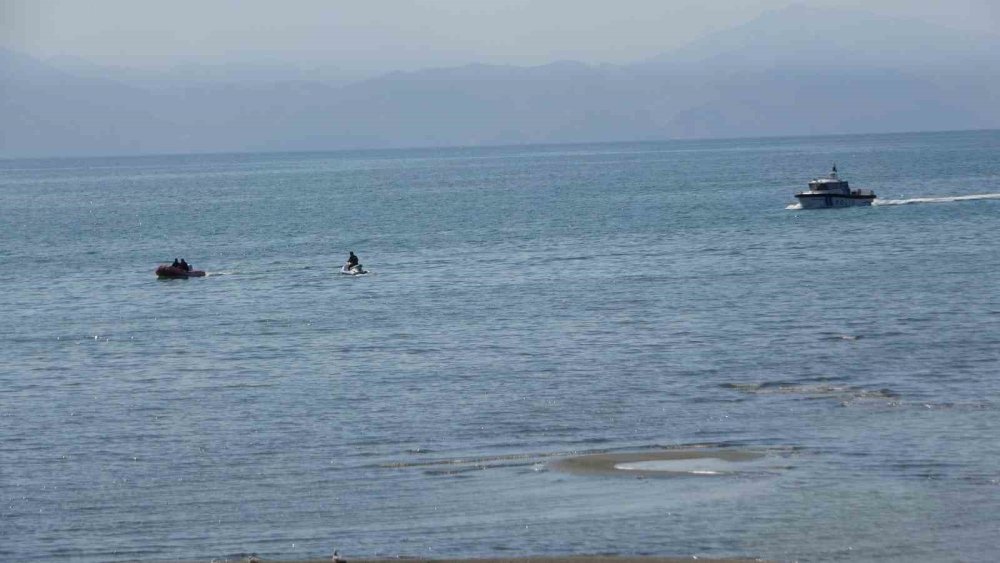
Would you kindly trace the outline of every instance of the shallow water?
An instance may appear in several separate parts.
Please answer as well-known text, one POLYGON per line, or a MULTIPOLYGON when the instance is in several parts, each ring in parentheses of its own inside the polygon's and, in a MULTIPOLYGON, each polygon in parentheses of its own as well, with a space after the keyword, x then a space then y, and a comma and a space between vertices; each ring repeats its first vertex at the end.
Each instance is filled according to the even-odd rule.
POLYGON ((898 135, 378 152, 0 161, 0 308, 7 314, 0 350, 0 559, 88 561, 210 557, 255 552, 269 558, 327 555, 336 547, 349 556, 476 556, 601 553, 760 557, 809 561, 992 561, 1000 549, 1000 425, 997 370, 1000 365, 1000 199, 1000 131, 898 135), (637 479, 565 474, 546 465, 562 455, 696 444, 755 450, 781 470, 671 479, 637 479), (789 211, 793 193, 836 161, 843 178, 898 205, 823 211, 789 211), (152 269, 177 255, 210 272, 202 279, 157 281, 152 269), (357 252, 370 276, 339 276, 348 249, 357 252))

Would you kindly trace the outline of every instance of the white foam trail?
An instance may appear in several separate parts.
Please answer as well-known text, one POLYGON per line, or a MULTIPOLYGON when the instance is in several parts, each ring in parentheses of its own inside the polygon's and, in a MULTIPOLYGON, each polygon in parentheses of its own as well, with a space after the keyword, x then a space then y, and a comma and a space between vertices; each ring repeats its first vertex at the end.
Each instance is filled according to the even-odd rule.
POLYGON ((798 210, 802 209, 802 207, 800 203, 793 203, 788 205, 785 209, 788 210, 798 210))
POLYGON ((905 199, 886 199, 876 198, 871 205, 901 205, 923 203, 943 203, 965 201, 1000 199, 1000 193, 994 193, 990 194, 983 194, 959 196, 933 197, 928 197, 905 199))

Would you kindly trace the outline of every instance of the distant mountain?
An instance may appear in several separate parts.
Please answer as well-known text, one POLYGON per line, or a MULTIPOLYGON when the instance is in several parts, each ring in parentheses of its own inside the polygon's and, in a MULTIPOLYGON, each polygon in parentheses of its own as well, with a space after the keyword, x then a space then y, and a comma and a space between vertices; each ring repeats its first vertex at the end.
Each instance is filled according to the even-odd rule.
POLYGON ((65 155, 227 151, 265 151, 576 142, 986 128, 1000 128, 1000 44, 995 37, 972 37, 920 22, 888 19, 857 12, 792 7, 764 14, 747 24, 711 35, 682 48, 632 65, 613 66, 564 61, 536 67, 475 65, 394 73, 346 85, 291 71, 263 81, 257 68, 245 76, 226 68, 215 74, 203 68, 165 78, 136 77, 70 60, 57 61, 59 68, 10 51, 0 52, 0 156, 65 155))
POLYGON ((974 37, 919 21, 891 19, 856 11, 814 8, 796 5, 765 13, 749 23, 702 38, 681 48, 635 65, 647 71, 690 76, 704 95, 702 100, 678 112, 665 127, 675 135, 698 137, 882 132, 1000 127, 1000 88, 1000 40, 996 37, 974 37))
POLYGON ((405 73, 395 73, 342 88, 328 100, 328 116, 334 133, 379 146, 471 145, 589 141, 657 136, 650 118, 640 107, 647 101, 636 93, 630 80, 616 80, 616 73, 573 62, 560 62, 538 67, 476 65, 405 73))
POLYGON ((153 68, 141 68, 99 65, 79 57, 68 55, 60 55, 44 60, 45 64, 65 73, 84 78, 101 78, 139 87, 154 88, 173 85, 193 84, 296 82, 308 81, 319 82, 329 85, 342 85, 369 77, 369 75, 350 72, 331 65, 293 65, 278 62, 207 64, 185 63, 153 68))
POLYGON ((32 58, 7 50, 0 50, 0 156, 100 154, 127 154, 145 150, 144 139, 157 135, 165 128, 169 129, 172 125, 155 114, 155 106, 145 92, 105 80, 78 78, 56 70, 32 58))
POLYGON ((891 71, 832 72, 819 74, 795 70, 780 69, 769 72, 733 74, 715 82, 715 95, 701 104, 682 111, 669 122, 668 128, 678 136, 703 138, 737 136, 805 135, 961 129, 973 129, 998 125, 997 113, 968 107, 959 96, 950 95, 927 79, 891 71))
POLYGON ((874 68, 952 68, 958 64, 986 64, 998 68, 997 50, 1000 46, 999 37, 977 37, 921 21, 892 18, 851 10, 792 5, 786 8, 766 12, 755 19, 733 28, 711 34, 675 50, 650 59, 647 63, 671 66, 698 65, 706 68, 756 70, 784 67, 808 67, 818 72, 833 69, 860 70, 874 68))

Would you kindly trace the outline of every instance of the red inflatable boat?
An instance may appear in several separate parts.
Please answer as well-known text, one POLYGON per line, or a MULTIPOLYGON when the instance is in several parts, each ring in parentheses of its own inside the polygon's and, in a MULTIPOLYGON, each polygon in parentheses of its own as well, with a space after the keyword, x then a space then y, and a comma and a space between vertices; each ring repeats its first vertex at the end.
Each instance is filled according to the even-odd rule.
POLYGON ((206 275, 205 271, 197 270, 188 271, 181 268, 164 264, 157 267, 155 271, 157 278, 180 279, 186 279, 190 277, 202 277, 206 275))

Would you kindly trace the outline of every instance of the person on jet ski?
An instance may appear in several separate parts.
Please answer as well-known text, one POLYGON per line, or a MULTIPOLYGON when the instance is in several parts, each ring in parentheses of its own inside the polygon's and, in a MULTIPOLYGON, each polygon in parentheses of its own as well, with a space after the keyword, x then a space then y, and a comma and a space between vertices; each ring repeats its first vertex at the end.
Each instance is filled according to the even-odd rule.
POLYGON ((352 252, 354 251, 349 251, 349 257, 347 261, 347 268, 350 269, 356 267, 354 266, 359 266, 359 260, 357 256, 352 252))

